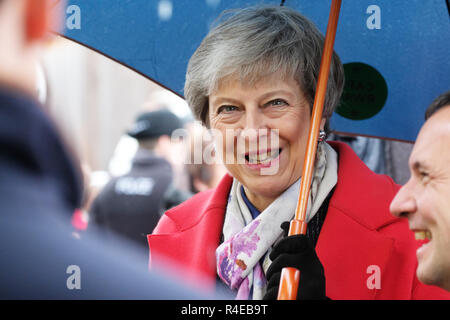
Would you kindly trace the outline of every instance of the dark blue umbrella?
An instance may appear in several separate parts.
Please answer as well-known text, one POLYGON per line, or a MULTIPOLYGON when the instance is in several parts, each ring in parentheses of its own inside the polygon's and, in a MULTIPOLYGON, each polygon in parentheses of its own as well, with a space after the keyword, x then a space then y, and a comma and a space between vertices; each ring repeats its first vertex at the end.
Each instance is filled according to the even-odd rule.
MULTIPOLYGON (((429 103, 441 93, 450 89, 450 24, 448 7, 445 0, 418 0, 400 1, 378 0, 374 6, 374 0, 343 0, 335 44, 335 49, 344 63, 347 82, 342 101, 331 121, 331 129, 340 132, 413 141, 423 123, 424 111, 429 103)), ((212 22, 224 9, 237 8, 262 3, 279 5, 281 0, 188 0, 67 0, 66 25, 64 36, 93 49, 131 68, 182 96, 188 60, 207 33, 212 22)), ((284 5, 293 7, 316 23, 321 31, 325 33, 331 0, 308 1, 304 0, 285 0, 284 5)))

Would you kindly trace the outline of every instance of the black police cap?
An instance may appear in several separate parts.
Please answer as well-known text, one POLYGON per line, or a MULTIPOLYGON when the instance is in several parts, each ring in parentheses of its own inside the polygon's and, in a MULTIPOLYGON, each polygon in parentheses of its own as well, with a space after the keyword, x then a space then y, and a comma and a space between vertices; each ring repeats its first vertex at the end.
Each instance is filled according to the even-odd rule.
POLYGON ((133 126, 127 133, 128 135, 137 139, 149 139, 156 138, 163 135, 171 135, 175 130, 183 127, 182 121, 174 114, 168 110, 163 109, 158 111, 148 112, 141 114, 137 117, 133 126))

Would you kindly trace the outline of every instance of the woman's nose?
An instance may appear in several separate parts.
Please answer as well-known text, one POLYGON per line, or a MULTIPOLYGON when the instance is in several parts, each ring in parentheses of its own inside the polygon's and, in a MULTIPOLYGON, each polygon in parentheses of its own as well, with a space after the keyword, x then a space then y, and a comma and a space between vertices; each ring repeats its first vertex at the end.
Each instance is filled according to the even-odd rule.
POLYGON ((257 131, 260 129, 265 128, 266 124, 265 121, 265 117, 263 113, 260 109, 255 107, 256 108, 247 108, 245 116, 245 122, 244 131, 257 131))
POLYGON ((401 188, 396 195, 392 201, 390 206, 390 210, 393 215, 399 217, 406 217, 410 214, 416 212, 417 206, 413 190, 414 192, 413 186, 411 180, 401 188))
POLYGON ((268 128, 266 120, 264 115, 259 109, 251 110, 250 108, 246 111, 245 122, 241 135, 241 138, 245 139, 248 143, 256 145, 262 137, 267 137, 268 132, 268 128))

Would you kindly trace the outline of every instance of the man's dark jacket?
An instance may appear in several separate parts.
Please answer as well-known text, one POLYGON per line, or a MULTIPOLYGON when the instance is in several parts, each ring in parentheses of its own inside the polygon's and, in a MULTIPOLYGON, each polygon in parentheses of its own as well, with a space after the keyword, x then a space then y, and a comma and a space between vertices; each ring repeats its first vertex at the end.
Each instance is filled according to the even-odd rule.
POLYGON ((133 247, 113 239, 106 242, 94 235, 90 235, 79 239, 73 238, 70 217, 80 202, 81 182, 73 161, 52 123, 43 112, 39 104, 22 92, 0 86, 0 299, 192 299, 199 296, 177 283, 158 274, 148 273, 146 260, 140 260, 133 247))

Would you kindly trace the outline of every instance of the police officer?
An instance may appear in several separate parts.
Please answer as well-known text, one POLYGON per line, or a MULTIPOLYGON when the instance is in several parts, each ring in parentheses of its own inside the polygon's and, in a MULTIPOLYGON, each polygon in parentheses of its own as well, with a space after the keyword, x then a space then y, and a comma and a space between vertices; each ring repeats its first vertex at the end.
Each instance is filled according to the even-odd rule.
POLYGON ((163 157, 167 155, 165 149, 170 148, 170 137, 173 131, 183 127, 181 120, 167 109, 144 113, 138 116, 132 129, 127 134, 137 139, 139 146, 138 150, 133 159, 131 169, 127 174, 112 179, 103 189, 94 201, 90 210, 90 220, 98 227, 107 232, 113 232, 121 235, 140 244, 147 250, 147 244, 146 235, 152 232, 163 212, 172 207, 188 199, 192 194, 177 189, 173 183, 173 170, 169 161, 163 157))

